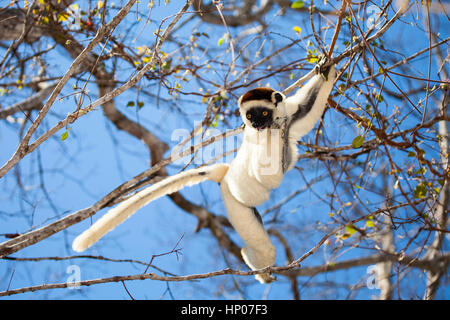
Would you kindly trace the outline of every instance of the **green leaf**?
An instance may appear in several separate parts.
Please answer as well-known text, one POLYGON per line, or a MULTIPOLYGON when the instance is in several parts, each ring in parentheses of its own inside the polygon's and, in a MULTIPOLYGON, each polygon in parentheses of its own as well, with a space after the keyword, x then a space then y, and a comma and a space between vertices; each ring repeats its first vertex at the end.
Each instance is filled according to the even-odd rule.
POLYGON ((374 220, 367 220, 366 223, 367 228, 368 227, 372 227, 372 229, 375 225, 373 221, 374 220))
POLYGON ((144 106, 144 102, 142 101, 137 101, 137 105, 140 109, 141 108, 144 106))
POLYGON ((62 142, 63 141, 67 139, 69 134, 68 131, 65 131, 61 136, 60 138, 62 142))
POLYGON ((292 3, 291 6, 292 9, 298 9, 303 8, 304 4, 303 1, 296 1, 292 3))
POLYGON ((361 147, 364 142, 364 137, 360 136, 358 136, 354 138, 352 142, 352 147, 356 149, 361 147))
POLYGON ((317 62, 318 62, 319 58, 318 57, 317 50, 315 49, 312 50, 308 48, 307 53, 306 61, 313 64, 317 62))
POLYGON ((214 127, 215 128, 216 128, 218 124, 219 117, 220 116, 216 115, 213 122, 212 122, 210 126, 214 127))
POLYGON ((375 95, 375 99, 379 102, 380 102, 380 103, 384 101, 384 99, 380 94, 376 94, 378 95, 375 95))
POLYGON ((416 171, 415 174, 418 175, 424 175, 427 171, 428 170, 424 167, 422 167, 416 171))
POLYGON ((417 185, 414 191, 414 197, 420 199, 425 197, 427 193, 427 189, 425 183, 421 183, 417 185))
POLYGON ((416 157, 416 153, 411 151, 408 153, 408 157, 416 157))
POLYGON ((135 106, 135 102, 134 101, 130 101, 127 103, 127 107, 131 107, 135 106))
POLYGON ((314 63, 318 62, 318 58, 316 57, 307 57, 306 60, 308 63, 314 64, 314 63))
POLYGON ((345 229, 346 233, 347 233, 351 236, 352 235, 357 231, 355 227, 352 225, 347 225, 345 229))
POLYGON ((221 46, 223 44, 224 40, 223 38, 220 38, 217 43, 218 46, 221 46))

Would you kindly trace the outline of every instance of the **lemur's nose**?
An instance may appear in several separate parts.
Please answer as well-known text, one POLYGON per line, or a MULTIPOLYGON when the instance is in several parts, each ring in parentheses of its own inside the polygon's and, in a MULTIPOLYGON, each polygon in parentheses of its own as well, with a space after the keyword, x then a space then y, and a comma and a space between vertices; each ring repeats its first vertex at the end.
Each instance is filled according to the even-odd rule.
POLYGON ((266 128, 267 123, 265 122, 253 122, 252 125, 255 129, 260 130, 262 130, 266 128))

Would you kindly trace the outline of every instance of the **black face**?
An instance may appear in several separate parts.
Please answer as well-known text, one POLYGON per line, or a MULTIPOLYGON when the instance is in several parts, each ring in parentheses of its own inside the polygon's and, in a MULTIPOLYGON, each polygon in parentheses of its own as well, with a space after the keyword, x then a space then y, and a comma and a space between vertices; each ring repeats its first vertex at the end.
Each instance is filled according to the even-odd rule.
POLYGON ((250 109, 249 109, 246 114, 246 118, 251 122, 252 126, 258 130, 262 130, 268 127, 272 122, 272 115, 273 111, 272 110, 265 107, 254 107, 250 109))

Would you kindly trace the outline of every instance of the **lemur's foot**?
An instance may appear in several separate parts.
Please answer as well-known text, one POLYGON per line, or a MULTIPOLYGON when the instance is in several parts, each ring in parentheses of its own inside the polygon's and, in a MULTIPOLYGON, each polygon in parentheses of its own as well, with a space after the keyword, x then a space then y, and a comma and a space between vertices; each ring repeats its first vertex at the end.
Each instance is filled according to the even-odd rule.
POLYGON ((264 273, 256 275, 255 276, 256 280, 257 280, 262 284, 268 284, 272 282, 277 280, 277 278, 269 273, 264 273))

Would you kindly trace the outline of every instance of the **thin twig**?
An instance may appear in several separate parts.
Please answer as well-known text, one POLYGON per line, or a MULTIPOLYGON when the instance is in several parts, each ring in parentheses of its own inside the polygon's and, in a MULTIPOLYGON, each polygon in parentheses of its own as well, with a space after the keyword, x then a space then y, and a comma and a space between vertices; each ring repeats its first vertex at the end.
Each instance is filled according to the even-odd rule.
POLYGON ((335 44, 337 40, 340 30, 342 20, 345 13, 346 6, 347 4, 347 0, 343 0, 342 3, 341 8, 339 12, 338 20, 336 26, 330 46, 328 53, 328 58, 331 59, 333 51, 334 51, 335 44))
POLYGON ((123 280, 121 280, 121 284, 122 283, 125 290, 128 295, 131 299, 131 300, 135 300, 133 296, 131 294, 127 288, 125 284, 125 281, 123 280))
POLYGON ((145 269, 143 273, 146 274, 150 266, 152 266, 153 261, 155 258, 167 255, 174 253, 176 253, 177 258, 178 260, 178 255, 182 249, 183 248, 177 248, 179 244, 183 238, 184 236, 184 232, 182 235, 175 245, 172 250, 164 253, 158 254, 153 254, 145 269))
MULTIPOLYGON (((67 71, 58 83, 49 98, 39 112, 37 117, 29 128, 24 137, 20 142, 16 150, 12 156, 0 169, 0 178, 2 177, 24 157, 36 148, 39 144, 43 142, 42 140, 36 145, 36 140, 34 144, 29 145, 29 141, 38 127, 41 123, 55 101, 57 97, 70 78, 77 70, 79 66, 84 60, 88 58, 90 53, 101 40, 123 20, 136 1, 137 0, 129 0, 126 5, 122 7, 115 17, 106 25, 101 27, 98 31, 96 35, 72 63, 67 71)), ((48 138, 50 134, 45 137, 48 138)), ((67 124, 70 121, 66 121, 67 124)))

